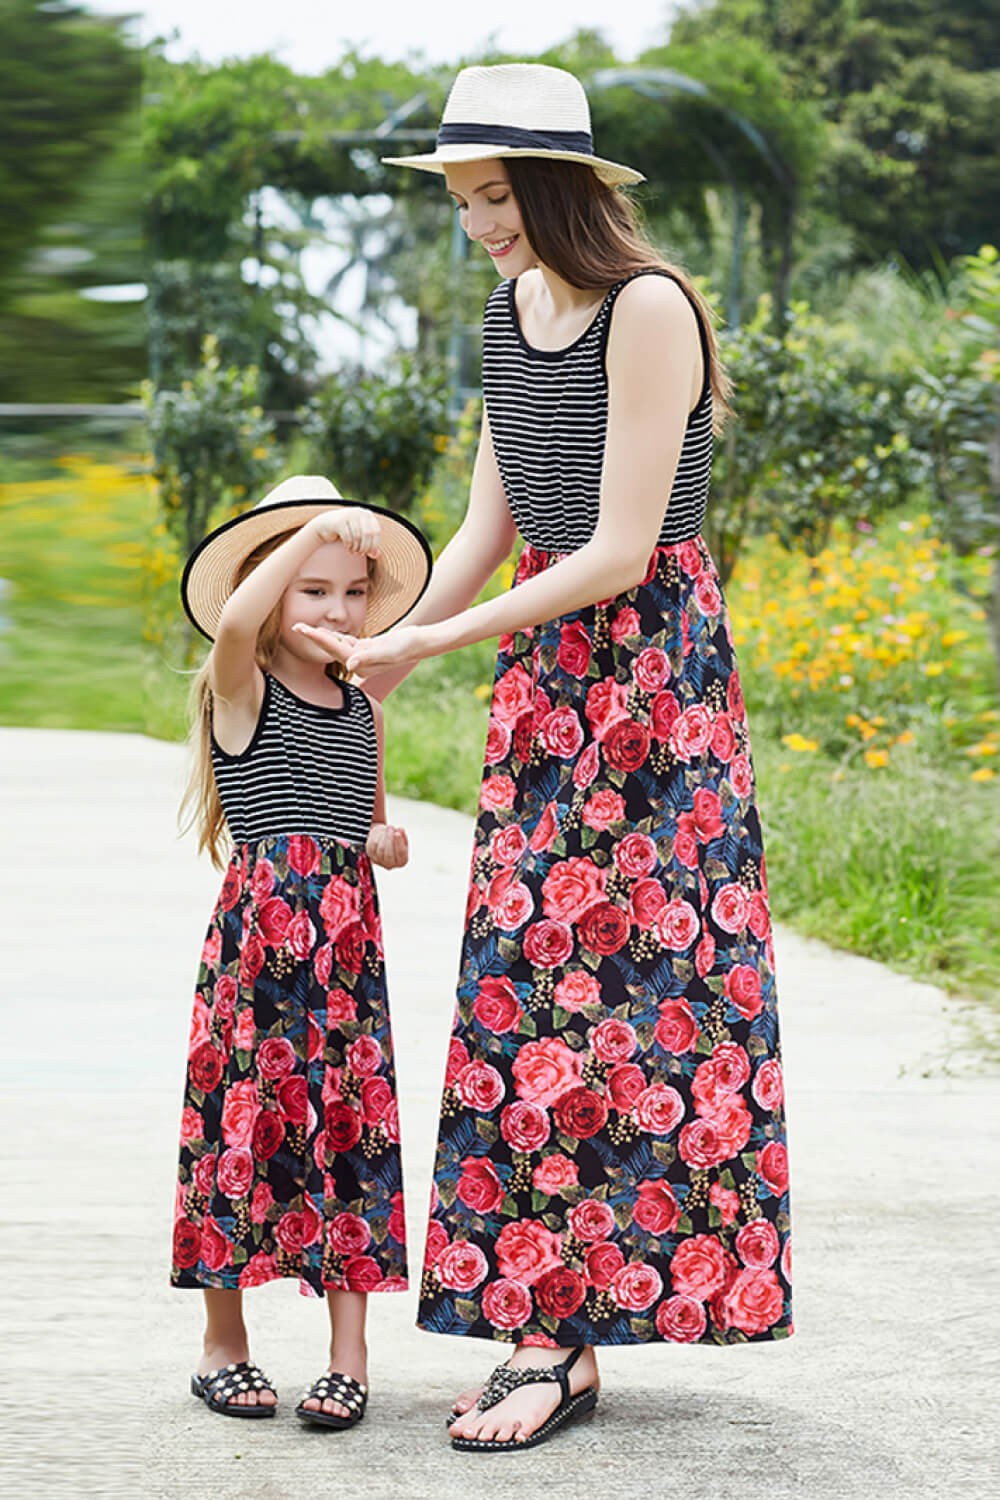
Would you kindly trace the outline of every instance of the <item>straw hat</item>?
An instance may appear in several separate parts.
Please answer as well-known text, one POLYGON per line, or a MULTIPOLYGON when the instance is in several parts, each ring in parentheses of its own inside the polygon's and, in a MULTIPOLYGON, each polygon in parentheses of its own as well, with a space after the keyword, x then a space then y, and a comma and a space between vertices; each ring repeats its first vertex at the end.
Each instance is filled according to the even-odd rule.
MULTIPOLYGON (((260 503, 208 534, 189 556, 181 581, 181 597, 186 614, 201 633, 213 641, 224 605, 235 589, 237 572, 247 556, 265 541, 285 531, 297 528, 328 509, 355 507, 360 502, 344 499, 329 480, 320 476, 293 476, 279 483, 260 503)), ((420 531, 406 518, 376 505, 362 506, 380 516, 380 557, 375 561, 369 589, 364 634, 372 637, 397 623, 421 597, 429 580, 432 566, 430 548, 420 531)))
POLYGON ((591 166, 599 178, 611 186, 643 182, 642 173, 594 155, 589 107, 584 88, 575 76, 562 69, 533 62, 467 67, 458 73, 446 104, 434 153, 398 158, 382 158, 385 163, 441 173, 451 164, 505 157, 538 157, 578 162, 591 166))

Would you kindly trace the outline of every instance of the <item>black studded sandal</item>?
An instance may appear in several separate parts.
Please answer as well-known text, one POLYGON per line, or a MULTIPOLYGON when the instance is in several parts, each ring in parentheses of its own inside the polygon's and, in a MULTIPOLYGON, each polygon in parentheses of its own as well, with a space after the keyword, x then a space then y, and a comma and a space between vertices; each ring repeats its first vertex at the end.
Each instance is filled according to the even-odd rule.
POLYGON ((230 1364, 201 1376, 195 1373, 191 1377, 191 1393, 205 1402, 209 1409, 219 1414, 236 1418, 257 1419, 274 1417, 277 1403, 265 1405, 258 1403, 250 1405, 236 1404, 236 1397, 250 1390, 257 1391, 267 1390, 275 1394, 274 1388, 256 1365, 245 1361, 230 1364))
POLYGON ((340 1372, 328 1372, 321 1376, 304 1396, 294 1411, 301 1420, 337 1429, 346 1429, 355 1425, 363 1419, 368 1399, 368 1387, 340 1372), (339 1414, 305 1408, 305 1402, 311 1399, 321 1402, 327 1399, 335 1401, 348 1409, 350 1415, 346 1417, 339 1414))
POLYGON ((539 1367, 512 1368, 508 1365, 499 1366, 489 1378, 474 1408, 483 1412, 497 1404, 518 1387, 530 1383, 553 1381, 560 1385, 560 1403, 540 1427, 524 1439, 512 1438, 506 1441, 480 1440, 455 1436, 451 1440, 451 1447, 463 1452, 520 1451, 538 1445, 571 1420, 584 1415, 596 1406, 598 1392, 596 1386, 589 1386, 574 1396, 570 1393, 569 1372, 583 1351, 583 1347, 573 1348, 562 1364, 539 1367))

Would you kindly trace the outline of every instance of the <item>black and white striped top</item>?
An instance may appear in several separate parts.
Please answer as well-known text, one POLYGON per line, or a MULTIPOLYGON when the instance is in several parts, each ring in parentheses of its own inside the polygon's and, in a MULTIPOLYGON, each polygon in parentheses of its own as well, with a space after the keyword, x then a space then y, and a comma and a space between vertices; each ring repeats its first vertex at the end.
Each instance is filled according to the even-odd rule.
POLYGON ((344 700, 340 708, 318 705, 302 699, 267 672, 260 715, 250 745, 238 755, 226 754, 212 736, 212 760, 220 798, 234 845, 276 835, 297 833, 364 844, 371 826, 377 780, 377 741, 371 703, 361 690, 341 681, 344 700))
MULTIPOLYGON (((525 341, 517 315, 514 278, 501 283, 487 298, 483 330, 483 389, 498 466, 512 515, 524 540, 544 551, 571 552, 589 540, 597 524, 608 412, 608 385, 605 359, 614 301, 631 276, 611 287, 591 324, 573 344, 555 351, 537 349, 525 341)), ((708 496, 712 454, 712 394, 709 379, 709 354, 705 329, 696 311, 706 374, 698 403, 690 414, 672 489, 664 498, 665 515, 658 541, 662 546, 697 537, 703 525, 708 496)))

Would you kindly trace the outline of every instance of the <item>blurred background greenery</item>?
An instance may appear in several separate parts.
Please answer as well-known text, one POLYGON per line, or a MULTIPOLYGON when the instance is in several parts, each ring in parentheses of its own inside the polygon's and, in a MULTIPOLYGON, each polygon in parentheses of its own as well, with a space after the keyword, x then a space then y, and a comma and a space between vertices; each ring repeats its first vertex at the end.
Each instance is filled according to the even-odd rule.
MULTIPOLYGON (((626 69, 598 33, 579 32, 537 58, 571 68, 588 87, 600 151, 647 173, 639 197, 653 241, 694 274, 716 308, 738 416, 718 445, 707 536, 726 580, 754 735, 776 914, 812 933, 962 990, 991 995, 1000 970, 995 904, 1000 636, 1000 261, 990 242, 1000 187, 1000 42, 985 1, 711 0, 680 8, 657 45, 626 69)), ((478 320, 495 273, 465 252, 437 180, 381 167, 387 132, 404 155, 432 133, 455 66, 345 54, 337 66, 309 77, 266 55, 219 64, 167 61, 162 44, 134 47, 124 23, 41 0, 0 0, 5 46, 0 55, 0 450, 0 723, 183 736, 185 691, 200 651, 179 614, 177 580, 181 559, 207 528, 254 500, 283 472, 328 471, 342 489, 409 512, 440 550, 462 518, 478 428, 478 320), (356 354, 332 354, 331 315, 351 337, 356 354), (331 267, 320 292, 305 271, 318 249, 331 267), (348 276, 362 289, 347 313, 340 293, 348 276)), ((471 810, 476 802, 494 649, 487 643, 426 664, 389 700, 389 776, 394 791, 471 810)), ((509 562, 489 590, 510 586, 509 562)))

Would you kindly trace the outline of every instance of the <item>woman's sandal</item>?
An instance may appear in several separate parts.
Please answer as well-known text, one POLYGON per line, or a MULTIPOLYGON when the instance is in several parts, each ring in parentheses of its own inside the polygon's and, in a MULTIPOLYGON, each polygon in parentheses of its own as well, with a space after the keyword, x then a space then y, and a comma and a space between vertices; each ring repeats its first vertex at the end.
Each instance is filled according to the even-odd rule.
POLYGON ((347 1429, 357 1424, 364 1417, 368 1396, 368 1388, 347 1375, 339 1372, 328 1372, 321 1376, 304 1396, 294 1411, 301 1420, 338 1429, 347 1429), (322 1403, 326 1399, 334 1401, 347 1408, 350 1413, 347 1417, 318 1409, 307 1409, 304 1403, 312 1398, 322 1403))
POLYGON ((524 1439, 513 1438, 504 1441, 471 1439, 457 1436, 451 1439, 452 1447, 463 1452, 524 1450, 543 1442, 566 1423, 592 1410, 596 1406, 598 1392, 596 1386, 589 1386, 575 1396, 570 1393, 569 1372, 583 1351, 583 1347, 573 1348, 564 1363, 542 1367, 527 1367, 516 1369, 504 1364, 493 1371, 473 1409, 485 1411, 497 1404, 518 1387, 530 1383, 556 1381, 560 1387, 560 1403, 540 1427, 524 1439))
POLYGON ((191 1393, 206 1403, 210 1410, 225 1416, 250 1419, 270 1418, 275 1415, 277 1404, 236 1404, 236 1397, 250 1390, 258 1391, 267 1390, 276 1395, 274 1389, 257 1365, 245 1361, 225 1366, 201 1376, 196 1373, 191 1376, 191 1393))

